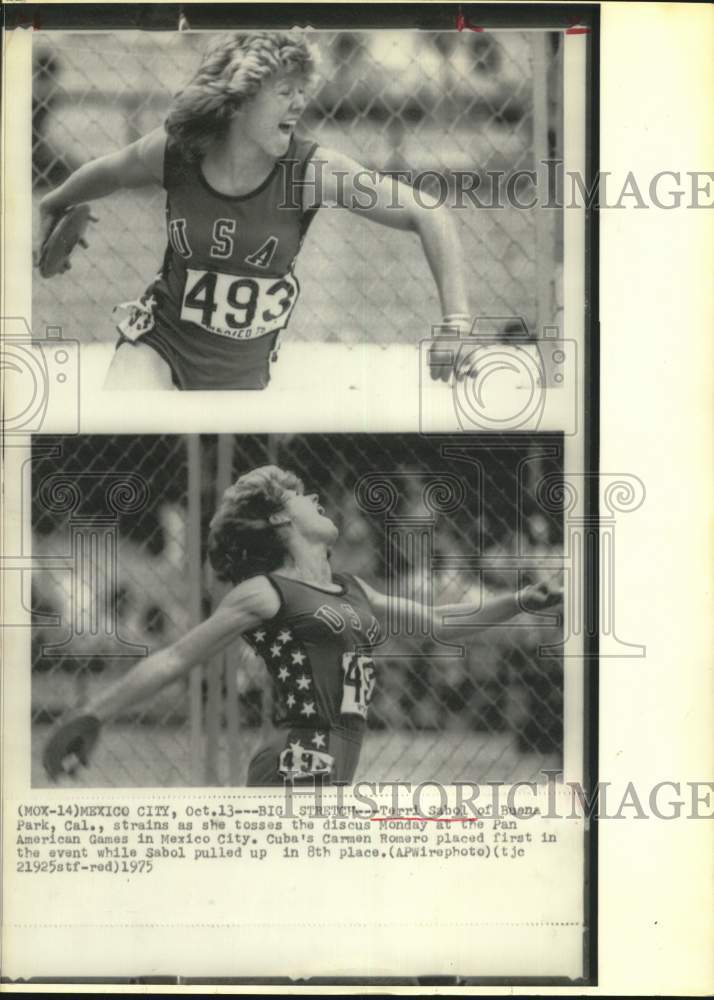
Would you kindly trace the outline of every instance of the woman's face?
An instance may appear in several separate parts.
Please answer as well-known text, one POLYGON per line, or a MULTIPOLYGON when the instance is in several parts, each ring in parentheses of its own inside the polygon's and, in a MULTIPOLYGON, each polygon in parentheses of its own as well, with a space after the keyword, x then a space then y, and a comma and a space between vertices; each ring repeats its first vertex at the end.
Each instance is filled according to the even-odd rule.
POLYGON ((325 515, 324 509, 321 505, 317 494, 306 495, 295 491, 288 491, 284 507, 285 511, 294 527, 302 536, 311 541, 320 542, 330 546, 337 539, 339 531, 333 521, 325 515))
POLYGON ((265 81, 256 95, 248 99, 236 114, 240 124, 241 139, 249 138, 265 152, 271 156, 277 158, 285 155, 297 123, 304 110, 306 104, 305 87, 306 81, 299 72, 279 74, 265 81))

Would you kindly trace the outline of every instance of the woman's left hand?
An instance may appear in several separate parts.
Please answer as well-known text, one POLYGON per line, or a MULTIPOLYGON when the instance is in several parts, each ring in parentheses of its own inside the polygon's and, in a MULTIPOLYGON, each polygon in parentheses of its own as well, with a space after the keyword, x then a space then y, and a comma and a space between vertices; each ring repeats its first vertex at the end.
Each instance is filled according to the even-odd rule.
POLYGON ((440 326, 433 328, 432 335, 433 343, 428 352, 428 361, 431 378, 436 381, 443 381, 448 383, 452 374, 458 379, 465 377, 463 352, 464 344, 463 339, 468 336, 470 329, 470 316, 458 313, 445 316, 440 326))
POLYGON ((564 592, 562 584, 550 580, 527 586, 520 591, 520 603, 526 611, 542 610, 563 602, 564 592))

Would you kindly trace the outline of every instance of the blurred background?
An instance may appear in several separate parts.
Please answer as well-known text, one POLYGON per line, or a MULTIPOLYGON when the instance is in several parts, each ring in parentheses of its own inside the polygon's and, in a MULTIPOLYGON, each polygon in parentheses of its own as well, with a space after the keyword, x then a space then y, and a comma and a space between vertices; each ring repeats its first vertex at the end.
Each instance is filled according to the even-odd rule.
MULTIPOLYGON (((331 560, 336 571, 355 573, 380 590, 432 597, 435 603, 479 602, 510 589, 562 574, 563 526, 557 506, 541 507, 537 484, 562 475, 562 435, 540 434, 437 438, 414 434, 362 434, 34 437, 32 471, 32 543, 35 566, 28 602, 33 614, 32 662, 33 786, 47 784, 39 756, 50 725, 59 714, 124 675, 140 657, 171 642, 208 614, 224 592, 207 567, 205 548, 209 522, 222 492, 238 475, 269 462, 298 472, 310 492, 316 490, 341 532, 331 560), (458 503, 448 503, 434 485, 445 478, 458 485, 458 503), (380 492, 357 488, 363 476, 376 474, 388 487, 380 492), (414 545, 415 530, 425 544, 414 545)), ((561 766, 563 738, 563 666, 559 652, 540 649, 562 641, 562 628, 523 613, 510 625, 481 631, 460 657, 427 636, 397 637, 378 650, 378 679, 357 780, 538 781, 540 768, 561 766)), ((106 729, 92 766, 78 777, 87 786, 242 785, 250 757, 259 746, 261 724, 271 716, 271 696, 263 663, 240 642, 148 702, 133 707, 106 729)))
MULTIPOLYGON (((485 205, 491 201, 489 172, 502 171, 504 182, 517 170, 534 170, 538 161, 562 157, 562 34, 542 31, 431 32, 387 31, 308 33, 320 56, 318 83, 302 124, 303 132, 377 170, 439 171, 447 180, 450 205, 456 194, 455 172, 463 172, 462 190, 480 183, 479 196, 485 205)), ((189 80, 209 39, 204 32, 33 33, 33 185, 35 202, 82 163, 131 142, 162 123, 172 95, 189 80)), ((303 291, 291 322, 289 337, 313 341, 416 343, 440 320, 438 301, 417 237, 377 227, 342 210, 323 209, 318 215, 296 265, 303 291)), ((89 253, 76 252, 68 275, 34 283, 33 329, 61 325, 65 336, 88 342, 114 341, 111 308, 140 294, 159 269, 165 244, 163 191, 155 187, 119 193, 98 203, 89 253)), ((503 336, 514 331, 508 319, 521 316, 532 338, 546 325, 558 325, 561 317, 562 213, 553 209, 477 208, 463 195, 454 211, 469 268, 471 313, 503 319, 503 336)), ((521 201, 528 202, 533 192, 527 179, 516 187, 521 201)))

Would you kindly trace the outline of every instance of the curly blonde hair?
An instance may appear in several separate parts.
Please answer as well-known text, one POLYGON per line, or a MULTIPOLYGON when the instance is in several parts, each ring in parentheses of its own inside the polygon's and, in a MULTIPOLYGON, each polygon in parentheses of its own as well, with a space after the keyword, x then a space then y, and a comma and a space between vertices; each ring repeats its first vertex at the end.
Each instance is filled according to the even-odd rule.
POLYGON ((265 80, 281 72, 298 72, 310 83, 315 69, 315 56, 302 34, 296 31, 286 32, 259 31, 245 34, 232 33, 222 36, 208 49, 196 74, 186 87, 175 95, 164 125, 171 141, 181 145, 190 158, 200 158, 212 143, 226 134, 231 117, 246 99, 256 94, 265 80))
POLYGON ((236 584, 253 576, 264 574, 277 569, 282 565, 286 552, 278 530, 269 520, 271 515, 283 510, 288 491, 304 492, 303 483, 295 474, 275 466, 264 466, 243 475, 226 490, 210 525, 208 544, 209 559, 218 578, 236 584))

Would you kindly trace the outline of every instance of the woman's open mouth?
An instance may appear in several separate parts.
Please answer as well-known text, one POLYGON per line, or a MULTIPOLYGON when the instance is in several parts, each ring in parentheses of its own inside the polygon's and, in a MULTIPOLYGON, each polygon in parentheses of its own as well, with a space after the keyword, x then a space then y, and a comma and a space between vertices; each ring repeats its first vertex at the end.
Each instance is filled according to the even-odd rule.
POLYGON ((296 122, 290 121, 292 122, 281 122, 278 127, 283 134, 287 136, 291 135, 295 127, 296 122))

